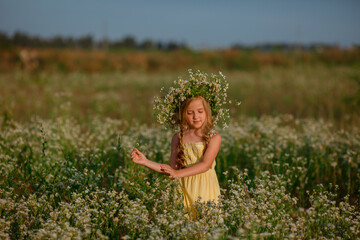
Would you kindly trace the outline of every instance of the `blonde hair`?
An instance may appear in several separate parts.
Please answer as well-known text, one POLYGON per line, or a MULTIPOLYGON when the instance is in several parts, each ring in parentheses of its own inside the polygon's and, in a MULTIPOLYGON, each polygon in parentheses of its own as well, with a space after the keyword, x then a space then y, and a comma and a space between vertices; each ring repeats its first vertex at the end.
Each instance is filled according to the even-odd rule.
POLYGON ((213 127, 213 120, 212 116, 211 109, 209 102, 202 97, 201 96, 197 96, 195 97, 190 98, 186 99, 181 105, 179 114, 178 115, 180 119, 180 123, 179 142, 178 149, 177 164, 181 167, 179 168, 184 168, 185 166, 185 159, 183 141, 183 136, 185 129, 186 131, 186 126, 188 126, 186 115, 186 111, 190 103, 195 100, 200 99, 201 99, 205 110, 206 116, 205 122, 204 123, 201 128, 202 135, 204 146, 203 154, 206 150, 211 137, 210 132, 213 127))

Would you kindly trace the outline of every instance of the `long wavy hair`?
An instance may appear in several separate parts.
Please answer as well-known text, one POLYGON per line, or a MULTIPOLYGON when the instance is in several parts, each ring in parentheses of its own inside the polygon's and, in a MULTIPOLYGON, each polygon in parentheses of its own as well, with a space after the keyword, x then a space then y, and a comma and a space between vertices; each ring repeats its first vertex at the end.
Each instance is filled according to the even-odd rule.
POLYGON ((206 150, 211 137, 210 135, 210 131, 213 127, 213 121, 210 104, 204 98, 200 96, 196 96, 196 97, 189 98, 184 101, 181 105, 180 110, 179 117, 181 116, 180 120, 180 124, 179 141, 177 154, 178 152, 177 159, 177 163, 180 168, 184 168, 185 166, 185 157, 184 152, 183 139, 184 131, 187 130, 188 125, 189 125, 186 119, 186 112, 189 105, 192 101, 199 99, 201 99, 205 110, 206 116, 205 122, 203 124, 201 128, 202 135, 204 146, 203 154, 204 154, 206 150))

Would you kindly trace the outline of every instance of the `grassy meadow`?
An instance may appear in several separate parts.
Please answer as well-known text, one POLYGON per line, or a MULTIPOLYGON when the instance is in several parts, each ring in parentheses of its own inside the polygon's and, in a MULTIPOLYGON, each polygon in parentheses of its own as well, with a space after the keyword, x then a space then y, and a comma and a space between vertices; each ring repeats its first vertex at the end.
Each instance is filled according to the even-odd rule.
MULTIPOLYGON (((140 72, 80 73, 43 72, 32 74, 18 70, 10 73, 1 73, 0 78, 0 87, 1 99, 0 112, 11 119, 22 122, 28 121, 35 115, 46 119, 51 118, 72 116, 81 121, 87 121, 95 116, 108 117, 149 124, 154 123, 152 104, 154 96, 160 94, 161 87, 168 88, 180 76, 186 77, 187 73, 185 68, 183 71, 151 73, 140 72)), ((264 115, 290 114, 297 118, 314 118, 332 122, 339 128, 347 129, 360 126, 360 68, 342 65, 330 67, 323 65, 299 65, 291 67, 265 67, 255 71, 222 71, 228 79, 230 86, 228 93, 230 98, 242 101, 241 107, 232 109, 232 115, 234 119, 243 116, 258 117, 264 115)), ((208 72, 216 72, 208 69, 208 72)))
POLYGON ((242 102, 240 106, 231 108, 231 123, 227 129, 217 129, 223 139, 220 151, 216 159, 216 170, 222 193, 218 206, 210 202, 197 204, 199 216, 195 221, 184 214, 181 192, 177 181, 132 163, 129 152, 137 146, 148 158, 166 164, 170 156, 170 143, 173 132, 163 129, 156 123, 152 113, 152 98, 159 93, 161 87, 169 87, 178 76, 186 76, 185 69, 152 72, 136 71, 79 72, 49 71, 26 72, 18 68, 0 73, 0 239, 291 239, 355 239, 360 237, 360 209, 359 205, 360 187, 360 69, 352 65, 296 63, 288 66, 263 66, 254 70, 243 70, 203 68, 209 72, 223 71, 230 84, 229 96, 242 102))

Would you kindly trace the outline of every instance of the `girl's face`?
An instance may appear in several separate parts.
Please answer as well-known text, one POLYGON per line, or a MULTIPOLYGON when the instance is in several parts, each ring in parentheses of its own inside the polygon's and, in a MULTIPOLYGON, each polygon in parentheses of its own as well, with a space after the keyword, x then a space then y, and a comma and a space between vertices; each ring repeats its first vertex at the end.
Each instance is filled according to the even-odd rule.
POLYGON ((191 130, 192 129, 197 129, 201 128, 206 121, 206 112, 203 103, 201 99, 196 99, 192 101, 191 101, 188 106, 185 113, 187 122, 191 130))

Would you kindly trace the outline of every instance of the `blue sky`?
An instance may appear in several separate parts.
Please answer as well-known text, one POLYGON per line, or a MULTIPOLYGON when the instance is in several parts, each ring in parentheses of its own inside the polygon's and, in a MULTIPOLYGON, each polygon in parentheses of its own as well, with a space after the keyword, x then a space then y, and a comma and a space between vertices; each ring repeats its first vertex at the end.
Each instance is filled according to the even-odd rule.
POLYGON ((51 0, 0 0, 0 31, 11 35, 18 30, 29 34, 45 37, 51 37, 57 35, 77 37, 91 34, 97 41, 105 36, 112 41, 132 34, 139 42, 149 38, 156 41, 169 41, 184 42, 193 47, 197 48, 206 47, 210 48, 225 47, 238 43, 249 45, 270 42, 276 42, 301 43, 305 44, 319 42, 339 45, 343 47, 350 47, 353 43, 360 44, 360 1, 340 0, 304 0, 300 1, 290 0, 257 0, 245 1, 225 0, 221 1, 207 0, 128 0, 124 1, 108 0, 63 0, 59 1, 51 0))

